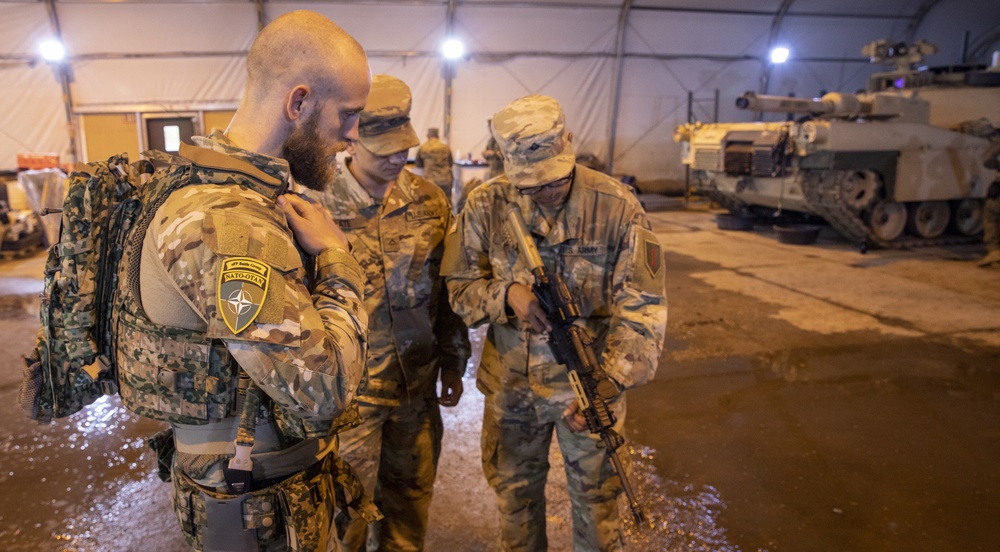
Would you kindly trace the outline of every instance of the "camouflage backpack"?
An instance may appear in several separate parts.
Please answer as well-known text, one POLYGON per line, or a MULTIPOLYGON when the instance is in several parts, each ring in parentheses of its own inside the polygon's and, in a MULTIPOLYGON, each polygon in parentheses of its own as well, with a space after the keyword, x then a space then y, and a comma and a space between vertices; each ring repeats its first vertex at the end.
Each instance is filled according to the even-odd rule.
POLYGON ((67 180, 67 195, 63 205, 59 241, 50 247, 45 267, 44 288, 40 309, 41 328, 36 336, 36 347, 27 358, 18 399, 27 416, 42 423, 73 414, 103 395, 118 393, 116 375, 111 367, 111 304, 117 285, 119 263, 127 235, 141 208, 137 190, 153 171, 152 164, 144 159, 130 164, 126 153, 101 161, 77 165, 67 180))

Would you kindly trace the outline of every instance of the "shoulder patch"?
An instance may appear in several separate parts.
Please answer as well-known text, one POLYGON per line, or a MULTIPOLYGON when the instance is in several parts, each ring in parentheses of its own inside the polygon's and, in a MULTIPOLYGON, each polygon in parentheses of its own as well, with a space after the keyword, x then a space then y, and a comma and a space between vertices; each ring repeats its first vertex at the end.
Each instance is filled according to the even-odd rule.
POLYGON ((655 235, 650 231, 635 225, 635 242, 633 250, 633 266, 632 283, 641 291, 658 295, 663 293, 663 271, 662 266, 663 260, 662 249, 655 235))
POLYGON ((649 239, 643 231, 642 247, 644 256, 644 260, 646 267, 653 276, 658 276, 662 263, 662 253, 659 243, 654 239, 649 239))
POLYGON ((269 265, 256 259, 248 257, 231 257, 223 260, 219 277, 217 293, 219 311, 226 325, 235 335, 247 328, 258 316, 266 298, 272 271, 269 265))

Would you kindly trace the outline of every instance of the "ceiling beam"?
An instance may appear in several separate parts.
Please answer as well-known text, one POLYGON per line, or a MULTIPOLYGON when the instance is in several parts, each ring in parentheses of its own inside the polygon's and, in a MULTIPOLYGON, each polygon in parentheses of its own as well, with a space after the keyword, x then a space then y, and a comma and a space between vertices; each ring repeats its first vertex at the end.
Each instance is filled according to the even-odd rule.
POLYGON ((620 10, 616 32, 614 65, 612 83, 612 99, 609 108, 608 143, 608 148, 606 166, 609 174, 613 174, 615 144, 616 140, 618 117, 618 110, 620 101, 625 48, 625 36, 628 24, 628 20, 632 5, 632 0, 623 0, 620 10))

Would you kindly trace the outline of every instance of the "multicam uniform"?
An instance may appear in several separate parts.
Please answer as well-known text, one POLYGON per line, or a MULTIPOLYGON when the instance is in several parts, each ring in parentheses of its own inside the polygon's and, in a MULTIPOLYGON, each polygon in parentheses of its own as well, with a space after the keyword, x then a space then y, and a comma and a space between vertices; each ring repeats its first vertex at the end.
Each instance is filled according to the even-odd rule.
MULTIPOLYGON (((422 550, 441 444, 442 424, 435 391, 439 370, 461 378, 469 352, 468 328, 449 306, 443 280, 439 275, 444 237, 453 217, 447 200, 434 184, 403 169, 381 204, 374 201, 347 168, 342 169, 329 190, 318 196, 348 237, 366 277, 365 306, 369 314, 368 386, 359 399, 361 425, 341 434, 340 454, 356 470, 368 493, 373 493, 385 518, 373 534, 383 550, 422 550)), ((351 552, 365 550, 365 523, 355 519, 341 538, 343 548, 351 552)), ((306 194, 317 198, 315 191, 306 194)))
MULTIPOLYGON (((203 148, 182 149, 181 155, 196 162, 191 167, 173 166, 159 178, 190 180, 188 184, 166 197, 144 235, 140 226, 121 263, 126 268, 119 286, 127 298, 117 315, 122 402, 141 415, 171 422, 176 450, 172 457, 175 510, 188 543, 198 549, 228 538, 212 531, 232 521, 218 507, 231 499, 246 500, 236 511, 243 529, 254 529, 261 550, 312 549, 325 547, 334 507, 333 459, 335 419, 347 410, 364 372, 366 313, 363 307, 363 271, 344 248, 325 249, 314 260, 302 255, 274 199, 289 187, 287 162, 236 148, 219 132, 206 139, 197 139, 203 148), (251 434, 241 430, 242 444, 252 446, 254 490, 246 495, 229 494, 222 469, 233 455, 240 410, 236 403, 240 369, 249 376, 247 397, 263 397, 260 409, 247 408, 251 434), (241 290, 226 291, 240 269, 250 267, 259 271, 241 290)), ((160 460, 172 461, 169 451, 160 460)))
MULTIPOLYGON (((527 551, 546 550, 544 489, 548 468, 547 458, 553 427, 564 457, 572 506, 575 550, 618 550, 622 545, 616 499, 622 488, 596 438, 570 431, 562 413, 574 398, 565 367, 556 363, 545 336, 534 333, 506 307, 507 289, 516 281, 530 286, 534 279, 519 256, 516 244, 505 230, 505 213, 510 202, 519 205, 546 266, 565 277, 589 330, 596 338, 594 348, 604 369, 623 389, 643 384, 653 378, 663 345, 668 308, 663 292, 660 248, 638 201, 621 183, 577 164, 571 190, 560 210, 550 217, 508 183, 506 175, 490 181, 473 191, 458 219, 456 234, 450 236, 443 266, 455 311, 471 326, 490 323, 476 384, 486 396, 482 440, 483 468, 489 483, 498 495, 502 549, 527 551)), ((612 406, 621 424, 625 417, 625 399, 623 394, 612 406)))
POLYGON ((452 166, 453 158, 450 148, 436 137, 430 137, 419 147, 415 158, 416 166, 424 168, 423 177, 433 182, 444 191, 445 195, 450 198, 452 194, 453 178, 452 166))

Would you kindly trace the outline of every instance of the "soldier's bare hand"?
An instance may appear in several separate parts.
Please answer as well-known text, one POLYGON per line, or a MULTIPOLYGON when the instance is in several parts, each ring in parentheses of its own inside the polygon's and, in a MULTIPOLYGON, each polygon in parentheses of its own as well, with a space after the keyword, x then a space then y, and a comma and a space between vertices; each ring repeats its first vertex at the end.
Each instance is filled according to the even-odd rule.
POLYGON ((349 248, 347 237, 339 228, 328 211, 323 206, 309 201, 295 194, 285 194, 278 197, 276 201, 277 206, 282 210, 299 246, 309 254, 314 256, 326 249, 333 247, 349 248))
POLYGON ((441 393, 438 401, 441 406, 450 407, 457 406, 463 393, 464 388, 461 376, 448 372, 442 372, 440 376, 441 384, 441 393))
POLYGON ((514 311, 516 317, 520 319, 523 323, 527 323, 534 332, 541 333, 546 332, 551 330, 551 326, 537 298, 528 286, 520 283, 515 283, 508 288, 506 301, 508 306, 514 311))
POLYGON ((579 412, 579 403, 574 399, 563 412, 563 416, 567 426, 574 432, 578 433, 588 429, 585 417, 579 412))

